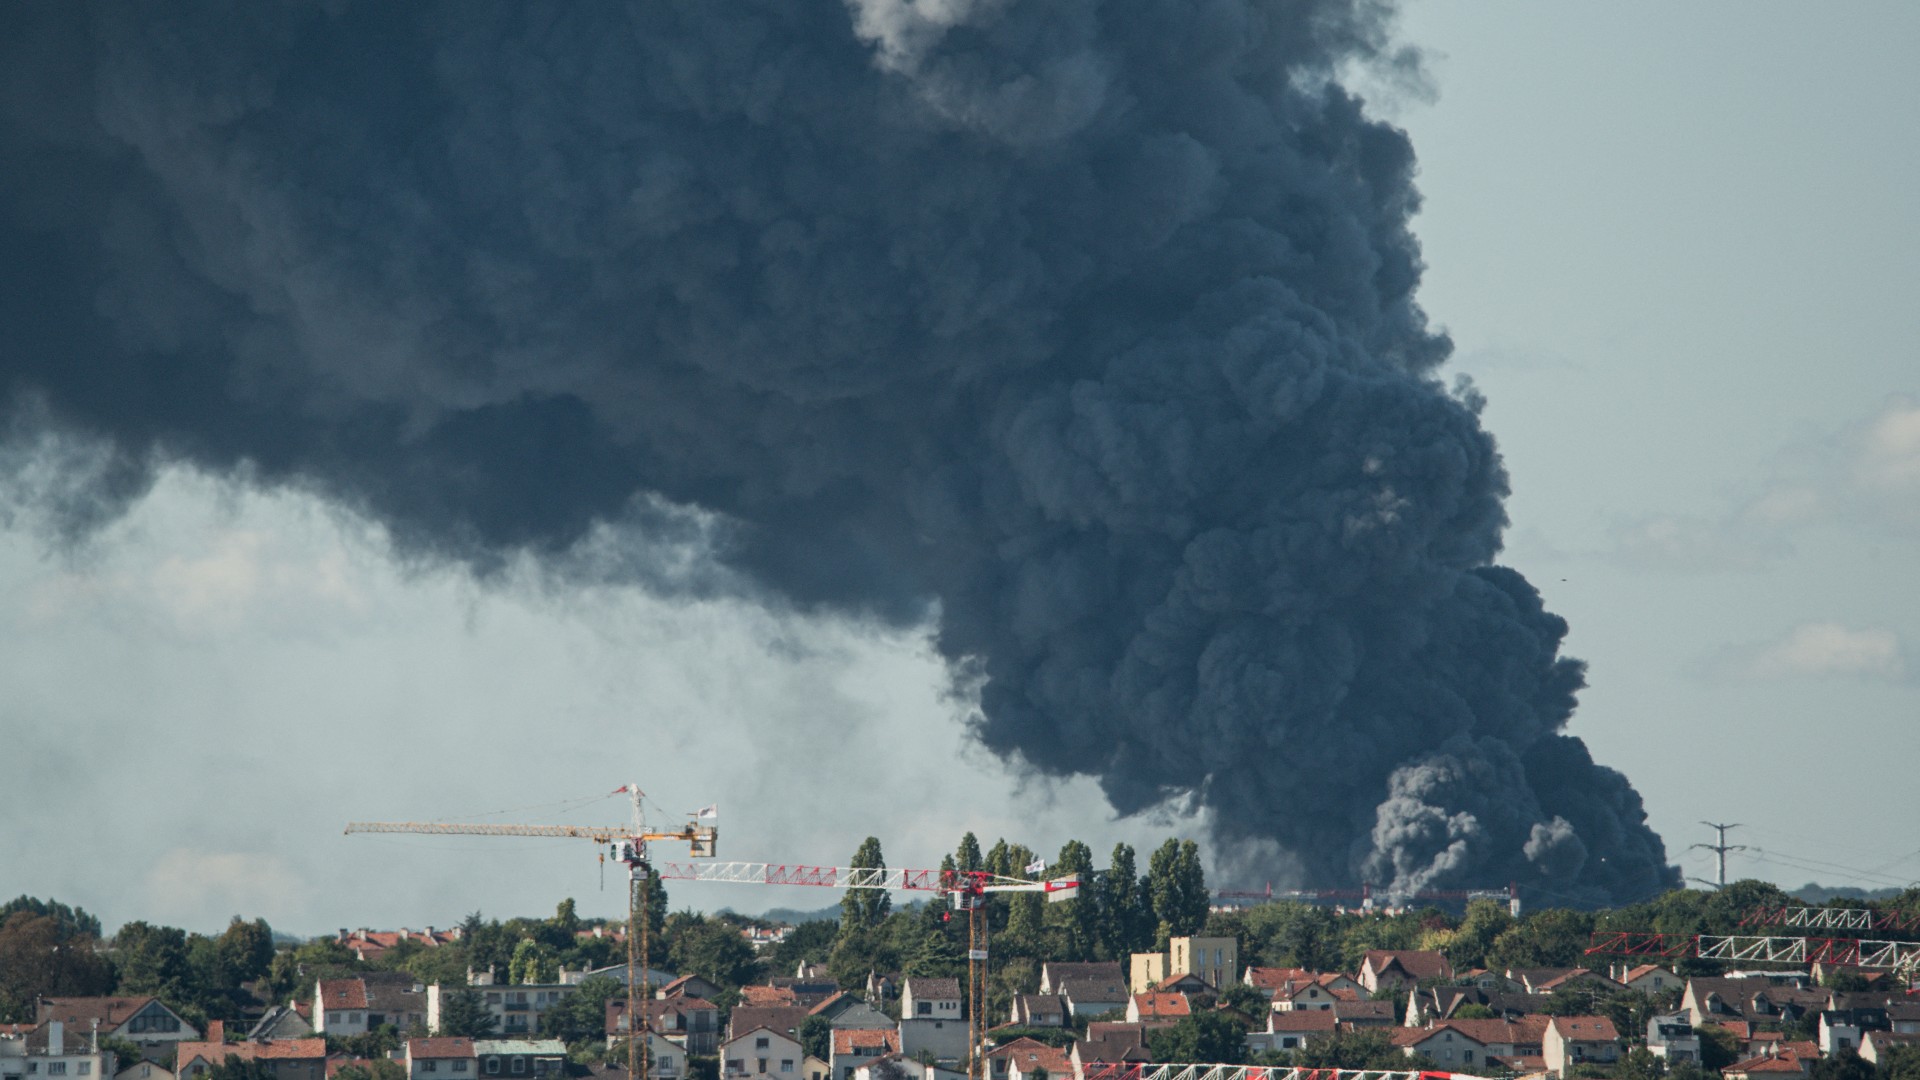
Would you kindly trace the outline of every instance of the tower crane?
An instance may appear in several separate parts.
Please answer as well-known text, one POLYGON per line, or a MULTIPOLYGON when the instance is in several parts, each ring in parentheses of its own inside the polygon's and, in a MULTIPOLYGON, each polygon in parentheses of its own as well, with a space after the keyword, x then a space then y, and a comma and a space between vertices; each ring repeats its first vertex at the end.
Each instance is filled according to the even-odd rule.
MULTIPOLYGON (((691 858, 712 858, 717 847, 717 824, 701 824, 705 820, 717 820, 717 807, 710 806, 691 815, 687 824, 671 831, 652 830, 646 822, 641 788, 631 783, 614 790, 613 795, 627 794, 631 802, 632 818, 626 826, 594 826, 421 822, 349 822, 344 833, 385 833, 578 838, 609 845, 611 856, 628 867, 629 879, 626 943, 627 957, 628 1077, 647 1080, 651 1063, 647 1035, 640 1025, 636 994, 636 949, 642 975, 646 971, 649 926, 643 910, 645 885, 650 869, 648 843, 660 841, 687 842, 691 858)), ((652 989, 648 978, 647 993, 652 989)))
POLYGON ((858 868, 746 862, 686 863, 665 862, 656 867, 661 879, 734 884, 796 885, 851 889, 869 889, 929 892, 947 900, 954 909, 968 913, 968 1071, 970 1080, 982 1080, 981 1048, 988 1028, 986 1013, 989 931, 985 900, 990 893, 1043 893, 1051 903, 1076 898, 1080 882, 1077 877, 1037 880, 1000 875, 982 871, 858 868))

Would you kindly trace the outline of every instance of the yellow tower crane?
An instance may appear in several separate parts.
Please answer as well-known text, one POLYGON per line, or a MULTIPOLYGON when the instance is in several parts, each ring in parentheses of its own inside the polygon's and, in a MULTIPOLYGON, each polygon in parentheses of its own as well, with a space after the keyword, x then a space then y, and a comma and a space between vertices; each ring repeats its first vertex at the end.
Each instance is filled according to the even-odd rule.
POLYGON ((642 1027, 640 1002, 651 996, 651 979, 646 976, 649 924, 643 909, 645 884, 651 871, 647 844, 657 841, 682 841, 688 844, 691 858, 711 858, 716 854, 717 824, 701 824, 717 818, 717 807, 710 806, 691 815, 687 824, 673 831, 649 830, 642 805, 644 794, 637 784, 626 784, 612 793, 629 795, 633 820, 626 826, 591 826, 418 822, 349 822, 344 833, 386 833, 579 838, 611 846, 613 857, 627 866, 629 874, 627 933, 627 970, 628 1076, 637 1080, 649 1080, 651 1022, 642 1027), (636 993, 639 982, 647 983, 643 993, 636 993))

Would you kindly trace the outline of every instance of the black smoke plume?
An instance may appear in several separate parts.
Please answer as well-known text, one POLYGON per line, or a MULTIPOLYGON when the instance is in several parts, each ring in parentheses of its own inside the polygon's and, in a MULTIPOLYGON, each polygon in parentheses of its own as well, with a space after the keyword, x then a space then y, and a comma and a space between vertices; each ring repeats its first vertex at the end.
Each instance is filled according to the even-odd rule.
POLYGON ((1306 881, 1452 885, 1518 881, 1594 902, 1676 881, 1632 787, 1565 733, 1583 666, 1557 654, 1565 627, 1520 575, 1497 566, 1507 478, 1470 395, 1449 395, 1435 373, 1450 349, 1416 304, 1415 161, 1404 133, 1369 116, 1338 76, 1352 64, 1390 66, 1388 13, 1366 0, 646 0, 630 4, 13 4, 0 37, 1 372, 13 439, 104 447, 64 504, 83 526, 135 498, 166 463, 313 491, 384 521, 405 550, 485 565, 519 551, 560 559, 603 525, 625 530, 629 573, 662 575, 650 553, 698 535, 713 566, 771 602, 933 627, 988 748, 1052 774, 1094 775, 1122 814, 1182 799, 1208 811, 1222 851, 1280 850, 1306 881))

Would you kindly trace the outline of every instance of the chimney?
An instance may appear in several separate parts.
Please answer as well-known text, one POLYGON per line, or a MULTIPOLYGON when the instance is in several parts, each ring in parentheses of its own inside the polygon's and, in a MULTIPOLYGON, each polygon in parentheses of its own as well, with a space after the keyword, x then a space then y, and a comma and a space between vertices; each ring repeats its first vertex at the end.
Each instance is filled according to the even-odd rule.
POLYGON ((224 1020, 208 1020, 206 1032, 205 1041, 218 1045, 226 1043, 225 1035, 224 1020))

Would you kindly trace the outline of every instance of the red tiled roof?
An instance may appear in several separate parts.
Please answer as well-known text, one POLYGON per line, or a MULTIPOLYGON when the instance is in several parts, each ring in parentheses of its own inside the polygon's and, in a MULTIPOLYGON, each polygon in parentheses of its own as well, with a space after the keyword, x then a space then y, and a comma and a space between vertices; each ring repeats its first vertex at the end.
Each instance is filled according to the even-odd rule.
POLYGON ((986 1053, 986 1057, 1008 1057, 1031 1048, 1045 1049, 1048 1045, 1030 1037, 1023 1036, 994 1047, 986 1053))
POLYGON ((1018 1051, 1007 1056, 1010 1071, 1025 1073, 1038 1069, 1044 1070, 1049 1077, 1074 1075, 1068 1050, 1041 1044, 1030 1047, 1023 1047, 1018 1051))
POLYGON ((1134 996, 1133 1000, 1139 1016, 1161 1019, 1185 1017, 1191 1015, 1191 1004, 1185 993, 1145 993, 1134 996))
POLYGON ((852 1055, 856 1049, 878 1049, 884 1052, 898 1052, 900 1048, 899 1033, 897 1029, 837 1029, 832 1032, 832 1054, 837 1055, 852 1055))
POLYGON ((742 986, 740 990, 742 1004, 753 1007, 793 1006, 797 1003, 795 993, 791 988, 768 986, 742 986))
POLYGON ((229 1056, 245 1061, 326 1059, 327 1054, 325 1038, 302 1038, 253 1042, 224 1043, 205 1041, 185 1041, 178 1044, 176 1056, 176 1070, 198 1058, 216 1066, 223 1065, 229 1056))
POLYGON ((364 1009, 368 1007, 364 981, 357 979, 343 979, 339 980, 322 980, 318 984, 319 997, 322 1005, 325 1009, 364 1009))
POLYGON ((1556 1016, 1551 1018, 1550 1025, 1565 1039, 1572 1041, 1596 1041, 1617 1042, 1620 1036, 1609 1018, 1594 1016, 1556 1016))
POLYGON ((476 1054, 472 1039, 467 1037, 430 1037, 409 1039, 405 1046, 409 1058, 433 1059, 454 1058, 474 1058, 476 1054))
POLYGON ((1329 1010, 1296 1010, 1269 1013, 1269 1031, 1275 1033, 1314 1032, 1330 1032, 1336 1029, 1338 1018, 1329 1010))
POLYGON ((336 1055, 327 1058, 325 1065, 325 1074, 330 1079, 343 1068, 354 1067, 363 1069, 371 1073, 374 1069, 374 1059, 359 1057, 351 1057, 344 1055, 336 1055))
POLYGON ((1250 967, 1246 973, 1246 983, 1257 989, 1268 991, 1274 991, 1291 982, 1308 982, 1316 979, 1317 975, 1302 968, 1250 967))
POLYGON ((1623 983, 1629 983, 1657 971, 1667 972, 1663 966, 1655 964, 1644 964, 1629 970, 1621 981, 1623 983))
POLYGON ((1417 980, 1436 978, 1451 978, 1452 967, 1443 954, 1429 950, 1368 950, 1363 953, 1362 970, 1370 967, 1377 973, 1397 962, 1401 968, 1417 980))
POLYGON ((60 1020, 71 1029, 74 1025, 90 1026, 93 1021, 98 1020, 103 1033, 116 1029, 155 1000, 152 996, 137 996, 66 997, 42 999, 36 1014, 36 1022, 60 1020))
POLYGON ((1722 1071, 1727 1074, 1778 1073, 1788 1073, 1799 1075, 1805 1071, 1797 1058, 1791 1055, 1774 1056, 1769 1054, 1741 1061, 1727 1067, 1722 1071))

